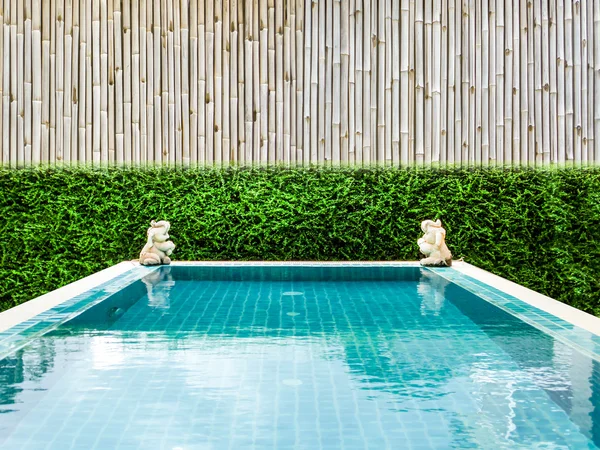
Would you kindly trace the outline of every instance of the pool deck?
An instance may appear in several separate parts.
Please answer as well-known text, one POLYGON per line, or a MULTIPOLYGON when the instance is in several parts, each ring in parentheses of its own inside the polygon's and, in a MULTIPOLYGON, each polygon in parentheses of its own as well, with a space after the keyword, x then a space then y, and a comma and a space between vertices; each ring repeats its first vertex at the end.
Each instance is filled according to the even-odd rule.
MULTIPOLYGON (((595 335, 600 336, 600 318, 596 317, 539 293, 469 264, 465 262, 458 261, 453 263, 452 269, 460 273, 503 292, 547 313, 557 317, 595 335)), ((24 303, 8 310, 0 313, 0 332, 7 330, 70 299, 102 284, 139 266, 139 261, 125 261, 24 303)), ((304 262, 300 261, 288 262, 254 261, 232 261, 180 262, 173 262, 173 266, 313 266, 364 266, 368 267, 379 266, 399 266, 416 267, 420 264, 416 261, 389 261, 381 262, 377 261, 361 262, 304 262)), ((157 267, 147 269, 151 271, 157 267)))

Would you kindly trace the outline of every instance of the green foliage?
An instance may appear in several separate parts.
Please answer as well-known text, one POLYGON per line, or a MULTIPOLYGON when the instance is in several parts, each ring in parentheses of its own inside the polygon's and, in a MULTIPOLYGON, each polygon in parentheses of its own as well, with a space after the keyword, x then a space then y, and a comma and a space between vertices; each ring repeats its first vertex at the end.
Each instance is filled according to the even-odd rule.
POLYGON ((420 234, 420 220, 441 218, 448 232, 448 244, 455 258, 464 257, 466 261, 584 310, 600 316, 600 280, 596 272, 600 254, 600 228, 595 226, 600 214, 600 169, 558 170, 459 170, 259 169, 188 170, 82 169, 36 169, 32 170, 0 170, 0 281, 0 309, 5 309, 124 260, 138 258, 150 219, 164 219, 172 222, 172 237, 177 246, 174 256, 180 260, 415 260, 419 258, 416 241, 420 234))

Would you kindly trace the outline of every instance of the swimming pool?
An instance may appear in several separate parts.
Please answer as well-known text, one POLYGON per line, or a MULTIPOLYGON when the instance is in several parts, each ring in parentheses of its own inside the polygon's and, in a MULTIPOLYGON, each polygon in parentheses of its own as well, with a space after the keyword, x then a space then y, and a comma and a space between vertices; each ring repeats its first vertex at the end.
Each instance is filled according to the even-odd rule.
POLYGON ((0 333, 0 449, 90 449, 139 448, 191 449, 468 448, 600 448, 600 337, 452 268, 426 269, 411 264, 287 265, 184 264, 158 268, 134 267, 0 333))

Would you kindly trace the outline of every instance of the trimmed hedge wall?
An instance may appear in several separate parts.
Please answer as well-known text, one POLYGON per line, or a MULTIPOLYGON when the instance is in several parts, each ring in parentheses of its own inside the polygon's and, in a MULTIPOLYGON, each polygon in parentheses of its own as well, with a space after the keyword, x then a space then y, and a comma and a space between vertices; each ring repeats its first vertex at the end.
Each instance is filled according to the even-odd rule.
POLYGON ((124 260, 138 258, 151 219, 166 219, 172 223, 171 236, 177 247, 173 257, 182 260, 414 260, 420 258, 416 243, 423 218, 441 218, 448 233, 447 242, 455 258, 464 257, 466 261, 591 313, 600 315, 600 226, 600 169, 528 170, 461 170, 253 169, 193 170, 75 169, 0 170, 0 175, 0 309, 5 309, 124 260))

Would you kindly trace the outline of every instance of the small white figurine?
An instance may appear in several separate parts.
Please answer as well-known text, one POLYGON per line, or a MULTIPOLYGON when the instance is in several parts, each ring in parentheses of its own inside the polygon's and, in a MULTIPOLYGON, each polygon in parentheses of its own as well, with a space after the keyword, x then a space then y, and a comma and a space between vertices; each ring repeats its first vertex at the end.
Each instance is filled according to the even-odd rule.
POLYGON ((445 242, 446 231, 442 226, 440 219, 436 220, 438 221, 426 220, 421 223, 422 231, 426 234, 417 241, 421 252, 427 257, 420 261, 422 266, 451 266, 452 262, 452 256, 445 242))
POLYGON ((167 221, 159 221, 157 222, 153 220, 150 227, 147 232, 147 242, 140 254, 140 265, 151 265, 170 264, 171 261, 170 256, 175 246, 173 242, 168 240, 169 236, 168 232, 170 228, 170 223, 167 221))

